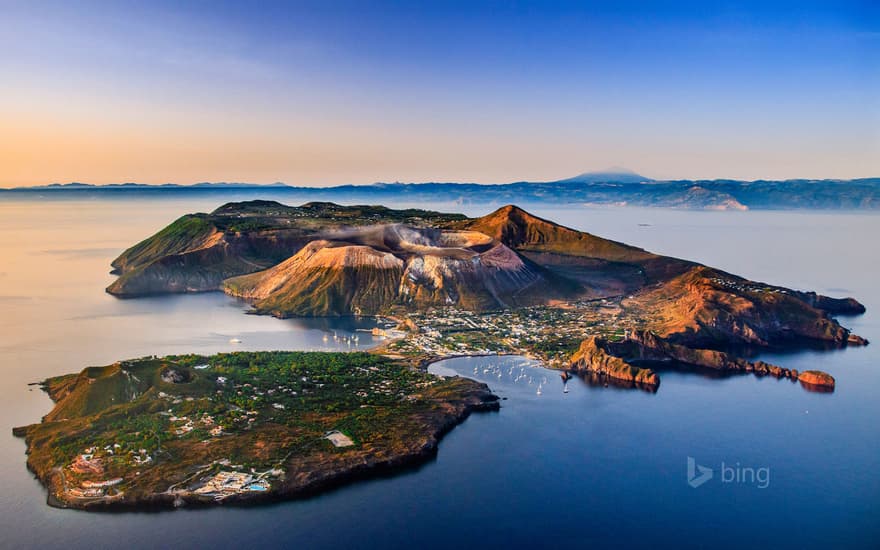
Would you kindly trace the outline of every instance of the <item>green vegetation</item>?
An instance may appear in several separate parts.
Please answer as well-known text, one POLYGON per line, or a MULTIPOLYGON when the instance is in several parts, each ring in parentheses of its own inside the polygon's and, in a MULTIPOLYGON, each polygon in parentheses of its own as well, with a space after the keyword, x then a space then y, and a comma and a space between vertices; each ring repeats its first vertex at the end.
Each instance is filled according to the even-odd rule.
MULTIPOLYGON (((212 475, 237 472, 266 491, 282 491, 288 487, 287 474, 305 467, 344 472, 351 464, 419 455, 432 447, 446 425, 493 400, 484 386, 470 380, 438 378, 386 357, 369 353, 245 352, 211 356, 187 355, 124 361, 45 381, 43 386, 58 403, 42 423, 14 430, 28 441, 29 464, 58 500, 73 506, 122 501, 130 503, 164 494, 173 486, 177 495, 190 498, 220 497, 206 488, 212 475), (338 446, 323 436, 337 429, 350 444, 338 446)), ((250 493, 243 481, 241 488, 218 495, 223 498, 250 493)))
POLYGON ((146 265, 165 256, 176 254, 195 248, 205 241, 216 229, 205 214, 189 214, 181 217, 154 235, 129 248, 112 263, 113 267, 125 271, 146 265))

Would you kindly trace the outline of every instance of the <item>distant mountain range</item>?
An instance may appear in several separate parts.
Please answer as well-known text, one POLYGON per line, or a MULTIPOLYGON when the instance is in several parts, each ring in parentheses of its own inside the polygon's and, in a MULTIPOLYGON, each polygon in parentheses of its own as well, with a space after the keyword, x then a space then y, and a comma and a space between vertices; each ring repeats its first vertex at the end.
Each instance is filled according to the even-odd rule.
POLYGON ((188 185, 170 183, 155 185, 130 182, 102 185, 74 182, 64 184, 58 182, 43 186, 21 187, 6 189, 10 191, 51 190, 115 190, 138 189, 228 189, 251 188, 282 187, 290 187, 282 182, 277 182, 269 184, 238 183, 220 182, 204 182, 188 185))
POLYGON ((244 197, 281 198, 293 197, 306 200, 364 201, 370 203, 404 202, 415 203, 427 201, 448 203, 497 205, 511 203, 581 204, 587 206, 640 206, 716 210, 779 209, 845 209, 880 210, 880 177, 845 180, 829 179, 816 180, 808 179, 743 181, 726 179, 706 180, 655 180, 624 169, 612 169, 607 171, 586 173, 570 178, 547 182, 517 182, 505 184, 487 184, 442 182, 414 183, 377 183, 370 185, 344 185, 329 187, 313 187, 293 186, 278 182, 269 184, 229 183, 198 183, 193 185, 124 183, 101 186, 82 183, 54 184, 43 186, 0 189, 0 197, 52 193, 62 193, 74 196, 109 196, 120 192, 154 197, 158 194, 203 193, 226 193, 244 197))

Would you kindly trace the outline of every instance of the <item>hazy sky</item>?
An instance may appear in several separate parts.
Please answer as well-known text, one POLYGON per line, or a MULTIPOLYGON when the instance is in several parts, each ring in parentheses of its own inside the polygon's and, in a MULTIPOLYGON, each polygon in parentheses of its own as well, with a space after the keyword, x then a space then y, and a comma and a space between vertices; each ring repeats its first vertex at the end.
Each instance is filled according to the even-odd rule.
POLYGON ((552 180, 618 164, 655 178, 759 178, 880 176, 880 2, 771 2, 420 2, 278 2, 162 1, 64 2, 0 0, 0 187, 74 181, 97 183, 133 181, 148 183, 213 181, 284 182, 307 185, 393 181, 477 181, 552 180))

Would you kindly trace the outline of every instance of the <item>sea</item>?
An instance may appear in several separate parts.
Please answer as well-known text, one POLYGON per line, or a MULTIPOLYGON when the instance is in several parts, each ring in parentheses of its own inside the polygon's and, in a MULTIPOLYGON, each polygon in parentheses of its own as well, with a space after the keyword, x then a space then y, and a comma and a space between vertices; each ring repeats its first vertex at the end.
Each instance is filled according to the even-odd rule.
MULTIPOLYGON (((363 350, 377 344, 367 331, 373 319, 278 319, 247 314, 248 305, 217 292, 120 300, 103 292, 113 279, 109 263, 123 250, 188 212, 210 211, 231 198, 217 195, 174 198, 112 196, 107 198, 47 193, 0 198, 0 548, 132 548, 227 547, 360 548, 556 547, 561 548, 878 548, 880 541, 880 293, 878 288, 880 215, 874 213, 781 211, 714 212, 616 207, 521 205, 535 214, 571 227, 661 253, 694 260, 755 280, 837 296, 854 296, 867 306, 867 313, 840 321, 876 344, 843 350, 764 353, 759 358, 788 368, 825 370, 838 380, 834 393, 811 393, 792 381, 743 375, 720 377, 684 370, 663 370, 658 391, 649 392, 575 378, 564 382, 558 373, 522 357, 452 358, 430 367, 440 376, 465 376, 486 382, 503 400, 500 412, 474 414, 441 441, 436 459, 391 476, 351 484, 313 498, 253 507, 224 507, 156 512, 92 513, 48 507, 45 490, 26 468, 25 442, 12 436, 12 427, 39 422, 53 404, 32 382, 121 359, 180 353, 210 353, 243 350, 363 350)), ((501 205, 430 204, 435 209, 482 215, 501 205)))

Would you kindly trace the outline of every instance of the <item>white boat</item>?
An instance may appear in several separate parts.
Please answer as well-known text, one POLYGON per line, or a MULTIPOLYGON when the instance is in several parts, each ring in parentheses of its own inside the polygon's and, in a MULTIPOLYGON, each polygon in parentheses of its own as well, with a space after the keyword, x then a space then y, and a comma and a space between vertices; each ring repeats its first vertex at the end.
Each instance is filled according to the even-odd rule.
POLYGON ((237 338, 231 338, 229 341, 229 343, 233 344, 237 344, 241 343, 241 340, 237 338))
POLYGON ((537 395, 541 395, 542 393, 542 388, 540 384, 539 385, 537 389, 537 395))

